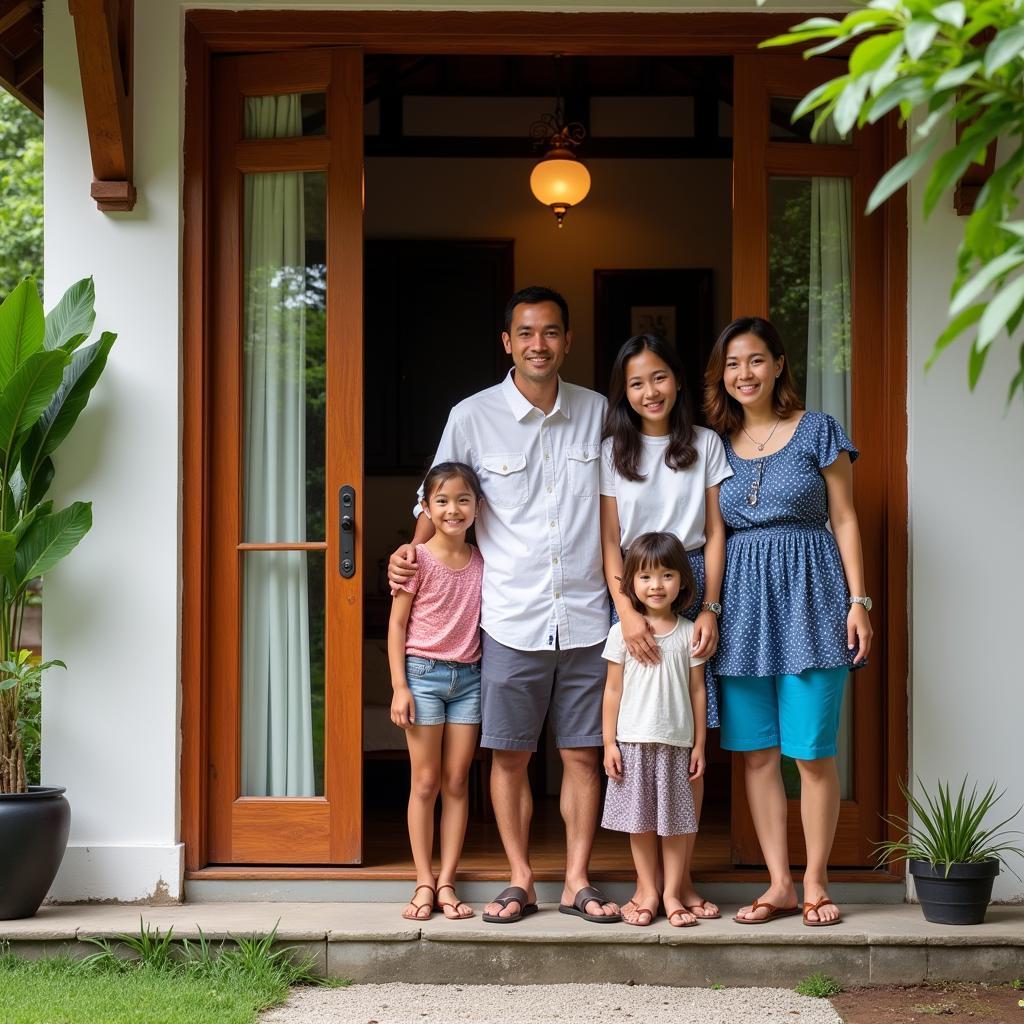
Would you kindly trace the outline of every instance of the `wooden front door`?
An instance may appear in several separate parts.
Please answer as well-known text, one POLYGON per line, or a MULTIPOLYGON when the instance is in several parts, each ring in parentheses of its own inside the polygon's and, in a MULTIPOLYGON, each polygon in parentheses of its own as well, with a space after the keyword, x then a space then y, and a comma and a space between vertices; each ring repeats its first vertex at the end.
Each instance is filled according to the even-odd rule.
MULTIPOLYGON (((842 64, 763 55, 741 55, 735 59, 733 257, 733 314, 767 316, 780 328, 799 386, 806 389, 807 408, 828 411, 843 423, 862 454, 854 469, 855 498, 861 526, 868 594, 885 595, 888 460, 897 456, 886 444, 884 295, 886 291, 882 213, 864 216, 867 198, 882 169, 883 144, 881 128, 869 128, 843 140, 826 132, 811 142, 808 124, 790 125, 794 104, 819 83, 842 72, 842 64)), ((830 863, 841 868, 872 865, 873 841, 882 835, 887 639, 881 627, 884 611, 880 606, 872 616, 876 632, 869 666, 850 674, 840 740, 841 811, 830 863)), ((741 755, 735 755, 732 779, 732 855, 734 864, 760 864, 762 859, 747 804, 741 755)), ((795 764, 784 759, 783 770, 789 801, 789 850, 794 865, 806 861, 799 811, 799 777, 795 764)))
POLYGON ((211 495, 205 537, 208 550, 209 861, 214 864, 358 864, 362 848, 361 598, 362 394, 362 58, 360 50, 340 48, 267 56, 215 58, 212 71, 210 376, 207 397, 211 495))

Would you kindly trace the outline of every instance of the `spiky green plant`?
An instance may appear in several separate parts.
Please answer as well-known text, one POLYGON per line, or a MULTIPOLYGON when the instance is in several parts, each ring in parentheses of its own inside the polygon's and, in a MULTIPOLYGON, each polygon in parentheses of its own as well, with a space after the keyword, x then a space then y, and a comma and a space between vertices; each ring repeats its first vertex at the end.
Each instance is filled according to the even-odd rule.
POLYGON ((815 972, 798 983, 795 987, 797 994, 810 997, 821 998, 827 998, 842 992, 842 987, 836 980, 821 972, 815 972))
POLYGON ((1006 858, 1009 853, 1024 857, 1024 850, 1014 844, 1011 837, 1023 835, 1018 831, 1005 829, 1021 811, 1020 807, 1011 815, 994 825, 986 825, 985 820, 1006 791, 998 792, 994 782, 979 796, 977 784, 967 793, 968 780, 965 776, 955 797, 950 784, 939 781, 934 795, 917 779, 919 797, 901 779, 899 784, 912 812, 912 819, 896 816, 886 817, 886 821, 900 832, 898 838, 876 843, 876 853, 880 864, 909 859, 931 862, 934 867, 945 866, 946 877, 953 864, 979 863, 993 858, 1018 877, 1006 858))

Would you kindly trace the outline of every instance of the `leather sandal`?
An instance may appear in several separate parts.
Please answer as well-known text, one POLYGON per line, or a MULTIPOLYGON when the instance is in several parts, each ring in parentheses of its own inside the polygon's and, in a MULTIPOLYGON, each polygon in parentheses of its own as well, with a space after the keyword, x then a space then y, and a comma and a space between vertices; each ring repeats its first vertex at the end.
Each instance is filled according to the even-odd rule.
POLYGON ((646 927, 652 925, 656 915, 656 912, 647 907, 641 905, 630 899, 622 908, 622 921, 628 925, 640 927, 646 927), (641 919, 635 920, 630 920, 626 915, 630 913, 635 913, 641 919))
POLYGON ((622 922, 622 917, 620 913, 609 915, 596 915, 587 913, 585 909, 587 903, 594 902, 605 905, 611 902, 600 890, 593 886, 587 886, 580 889, 576 894, 571 905, 559 904, 559 911, 564 914, 579 917, 589 922, 601 924, 622 922))
POLYGON ((802 911, 803 925, 810 927, 824 927, 836 925, 842 922, 842 916, 831 920, 824 920, 820 919, 813 921, 808 919, 808 915, 811 911, 817 913, 821 907, 829 905, 835 905, 829 897, 824 896, 815 902, 804 902, 802 911))
POLYGON ((696 919, 690 922, 676 923, 675 919, 678 915, 689 914, 695 916, 689 908, 683 907, 675 910, 668 914, 668 923, 674 927, 692 927, 697 926, 698 922, 696 919))
POLYGON ((497 914, 482 914, 482 920, 487 923, 504 924, 516 923, 524 918, 537 912, 538 908, 537 904, 529 901, 528 894, 521 886, 509 886, 490 902, 496 903, 504 909, 511 903, 518 903, 520 907, 519 912, 506 916, 501 916, 497 914))
POLYGON ((734 916, 733 921, 745 925, 760 925, 768 923, 776 919, 800 914, 802 910, 797 906, 786 908, 781 908, 767 902, 758 901, 756 898, 751 905, 751 911, 755 911, 760 908, 764 908, 768 910, 767 916, 759 919, 748 919, 734 916))
POLYGON ((434 911, 434 907, 436 896, 436 890, 432 885, 422 884, 415 888, 408 904, 414 908, 412 914, 403 909, 401 916, 405 919, 415 921, 424 921, 429 919, 434 911), (419 904, 415 903, 416 895, 422 889, 427 889, 431 894, 431 898, 429 903, 419 904), (420 917, 418 913, 424 909, 428 909, 428 915, 420 917))
POLYGON ((463 920, 471 918, 476 915, 466 902, 458 899, 455 887, 451 884, 445 884, 437 887, 436 892, 437 897, 443 889, 451 890, 454 900, 447 902, 437 899, 435 905, 435 909, 443 914, 447 920, 463 920), (470 913, 465 915, 460 914, 458 908, 461 906, 466 906, 470 908, 470 913), (454 912, 454 917, 450 917, 443 912, 447 908, 451 908, 454 912))
POLYGON ((687 910, 691 913, 699 920, 708 920, 719 919, 721 916, 719 910, 712 914, 708 914, 704 912, 710 902, 703 898, 700 902, 688 905, 685 905, 687 910))

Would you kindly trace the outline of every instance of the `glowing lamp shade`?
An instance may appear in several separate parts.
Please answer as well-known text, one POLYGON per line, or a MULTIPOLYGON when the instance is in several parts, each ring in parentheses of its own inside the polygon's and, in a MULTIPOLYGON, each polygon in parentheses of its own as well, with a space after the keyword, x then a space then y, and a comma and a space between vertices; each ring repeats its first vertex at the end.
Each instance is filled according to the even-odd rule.
POLYGON ((537 200, 552 209, 561 229, 566 212, 585 198, 590 190, 591 178, 587 168, 569 150, 559 148, 553 150, 533 168, 530 179, 531 190, 537 200))

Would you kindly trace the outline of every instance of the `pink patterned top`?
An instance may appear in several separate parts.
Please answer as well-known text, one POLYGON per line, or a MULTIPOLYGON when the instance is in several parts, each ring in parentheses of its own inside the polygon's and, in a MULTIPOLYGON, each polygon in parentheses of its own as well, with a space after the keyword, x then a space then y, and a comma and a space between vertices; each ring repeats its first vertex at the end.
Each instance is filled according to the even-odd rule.
POLYGON ((480 618, 483 560, 478 549, 472 545, 470 561, 461 570, 453 570, 436 559, 424 544, 416 546, 417 573, 401 588, 414 595, 407 627, 406 654, 443 661, 470 663, 479 660, 481 655, 480 618))

